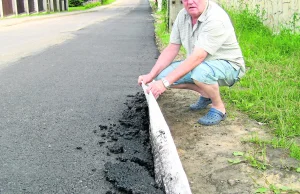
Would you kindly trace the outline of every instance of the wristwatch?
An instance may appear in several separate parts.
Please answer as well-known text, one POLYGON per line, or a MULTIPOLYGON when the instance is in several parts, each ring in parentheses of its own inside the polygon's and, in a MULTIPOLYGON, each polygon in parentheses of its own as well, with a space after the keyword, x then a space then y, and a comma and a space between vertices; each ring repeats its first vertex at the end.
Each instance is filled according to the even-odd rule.
POLYGON ((170 84, 169 81, 164 78, 161 79, 161 80, 163 84, 166 88, 170 88, 170 84))

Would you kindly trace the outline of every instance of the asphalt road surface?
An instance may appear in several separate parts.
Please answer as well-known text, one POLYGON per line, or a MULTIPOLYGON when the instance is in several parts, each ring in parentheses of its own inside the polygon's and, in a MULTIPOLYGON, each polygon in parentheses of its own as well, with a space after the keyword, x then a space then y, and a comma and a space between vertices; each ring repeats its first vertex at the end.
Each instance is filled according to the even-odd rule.
POLYGON ((105 147, 96 146, 101 138, 93 133, 100 125, 107 125, 117 122, 121 117, 122 110, 126 108, 125 103, 128 95, 134 95, 142 89, 137 85, 137 76, 150 70, 157 56, 157 51, 154 40, 153 21, 148 0, 117 0, 116 4, 90 12, 62 17, 54 17, 1 28, 0 32, 2 60, 0 72, 0 187, 0 193, 93 193, 105 193, 113 190, 112 185, 104 179, 103 165, 113 159, 106 155, 105 147), (35 32, 29 31, 30 27, 40 29, 35 32))

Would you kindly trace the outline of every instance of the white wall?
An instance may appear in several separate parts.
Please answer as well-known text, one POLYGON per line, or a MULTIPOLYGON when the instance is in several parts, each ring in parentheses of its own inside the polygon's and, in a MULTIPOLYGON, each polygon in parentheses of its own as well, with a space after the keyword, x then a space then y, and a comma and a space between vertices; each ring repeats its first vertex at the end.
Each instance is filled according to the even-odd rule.
POLYGON ((243 8, 247 4, 250 10, 256 10, 258 5, 261 11, 265 9, 266 15, 266 21, 264 21, 265 24, 273 29, 275 33, 279 30, 282 25, 291 28, 296 26, 297 32, 300 32, 300 19, 293 24, 291 24, 294 14, 298 14, 298 18, 300 18, 300 0, 243 0, 245 1, 239 0, 214 0, 217 2, 222 5, 226 7, 231 7, 235 9, 239 9, 243 8))

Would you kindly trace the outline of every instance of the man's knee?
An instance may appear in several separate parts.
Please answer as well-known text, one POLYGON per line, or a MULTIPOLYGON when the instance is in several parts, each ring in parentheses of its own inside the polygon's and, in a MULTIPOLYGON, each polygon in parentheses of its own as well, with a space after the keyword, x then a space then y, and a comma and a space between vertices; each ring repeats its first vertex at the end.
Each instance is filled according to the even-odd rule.
POLYGON ((218 82, 212 83, 213 84, 209 83, 203 82, 197 80, 193 80, 195 84, 196 85, 201 88, 203 89, 206 88, 213 88, 218 89, 219 87, 218 82))
POLYGON ((202 84, 211 85, 216 84, 218 83, 218 79, 212 75, 212 72, 207 71, 203 69, 203 70, 197 73, 193 72, 191 76, 191 77, 195 84, 202 84))

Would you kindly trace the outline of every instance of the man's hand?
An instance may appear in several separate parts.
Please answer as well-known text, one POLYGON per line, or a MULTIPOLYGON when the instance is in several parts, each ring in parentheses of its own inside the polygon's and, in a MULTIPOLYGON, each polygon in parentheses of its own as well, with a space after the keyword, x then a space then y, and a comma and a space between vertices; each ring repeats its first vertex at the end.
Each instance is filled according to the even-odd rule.
POLYGON ((141 87, 142 82, 145 84, 149 84, 147 83, 152 82, 153 79, 151 75, 149 74, 145 74, 147 75, 142 75, 138 77, 138 83, 141 87))
POLYGON ((158 81, 150 83, 147 89, 148 94, 151 90, 151 92, 155 98, 156 100, 166 89, 166 88, 161 80, 158 81))

